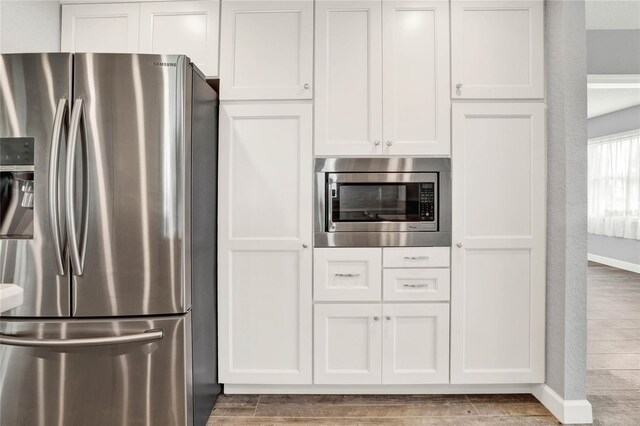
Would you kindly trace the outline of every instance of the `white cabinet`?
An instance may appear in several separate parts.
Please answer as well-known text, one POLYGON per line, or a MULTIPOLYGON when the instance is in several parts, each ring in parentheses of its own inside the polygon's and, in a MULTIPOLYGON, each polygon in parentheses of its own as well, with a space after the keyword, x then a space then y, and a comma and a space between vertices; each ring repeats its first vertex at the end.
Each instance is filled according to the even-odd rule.
POLYGON ((544 98, 544 79, 543 0, 451 0, 451 38, 452 66, 451 93, 453 99, 478 98, 544 98))
POLYGON ((386 268, 418 268, 441 267, 449 267, 450 261, 450 247, 409 247, 403 248, 399 247, 397 248, 383 248, 383 266, 386 268))
POLYGON ((221 100, 308 99, 312 98, 313 60, 313 0, 305 0, 263 1, 259 0, 225 0, 222 4, 221 47, 221 100))
POLYGON ((219 378, 222 383, 267 384, 310 384, 312 373, 312 172, 311 164, 312 124, 311 104, 237 103, 221 106, 220 113, 218 283, 219 297, 219 378))
POLYGON ((546 193, 545 106, 541 103, 463 103, 453 105, 453 153, 455 164, 452 171, 453 195, 452 249, 451 344, 451 383, 544 383, 545 329, 545 239, 546 193))
POLYGON ((149 2, 141 3, 140 10, 140 52, 159 54, 186 54, 206 76, 218 76, 218 48, 219 17, 220 1, 179 1, 177 2, 149 2))
POLYGON ((416 384, 449 383, 449 311, 448 304, 384 304, 316 304, 314 318, 314 384, 416 384))
POLYGON ((315 95, 315 155, 359 155, 366 156, 382 154, 382 44, 381 1, 358 0, 354 1, 323 1, 316 2, 315 95))
POLYGON ((316 304, 314 315, 314 384, 381 384, 382 358, 381 348, 382 340, 381 317, 381 304, 316 304))
POLYGON ((61 39, 61 50, 73 52, 121 53, 183 54, 188 56, 207 77, 218 76, 219 44, 219 18, 220 0, 197 0, 195 1, 110 3, 106 4, 62 4, 61 39))
POLYGON ((447 156, 450 152, 449 37, 449 5, 447 1, 399 0, 378 1, 318 1, 316 7, 315 155, 324 156, 428 155, 447 156))
POLYGON ((448 301, 450 297, 450 270, 447 268, 428 268, 422 269, 404 268, 402 269, 384 269, 383 274, 383 300, 388 301, 448 301))
POLYGON ((381 297, 381 282, 382 250, 378 248, 315 248, 314 253, 314 301, 379 301, 381 297))
POLYGON ((383 155, 421 155, 444 156, 450 155, 450 118, 449 73, 450 68, 449 47, 449 2, 440 0, 431 1, 415 0, 383 0, 383 155))
POLYGON ((382 384, 438 384, 449 383, 449 304, 384 304, 382 309, 383 319, 383 355, 382 384))
POLYGON ((90 4, 62 5, 61 34, 61 50, 65 52, 97 52, 120 53, 137 53, 139 41, 139 17, 140 7, 139 3, 115 3, 111 4, 90 4))

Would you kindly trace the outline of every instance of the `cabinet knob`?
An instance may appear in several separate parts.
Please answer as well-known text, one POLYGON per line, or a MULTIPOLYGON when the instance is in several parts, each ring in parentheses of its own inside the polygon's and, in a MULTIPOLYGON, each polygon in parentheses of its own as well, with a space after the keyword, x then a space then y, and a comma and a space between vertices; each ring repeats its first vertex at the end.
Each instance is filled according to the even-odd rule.
POLYGON ((386 320, 391 320, 391 316, 386 316, 386 320))
POLYGON ((378 146, 380 144, 380 140, 374 140, 374 142, 373 142, 375 146, 378 146))
POLYGON ((303 87, 305 88, 303 89, 308 89, 310 88, 310 84, 309 83, 305 83, 303 87))
POLYGON ((308 245, 306 244, 302 244, 302 247, 306 249, 307 247, 308 249, 308 245))
POLYGON ((387 140, 386 145, 388 146, 392 146, 393 142, 391 140, 387 140))
POLYGON ((377 316, 375 316, 373 317, 374 321, 378 321, 379 319, 379 317, 377 316))
POLYGON ((457 83, 459 84, 456 84, 456 89, 460 90, 462 88, 462 84, 461 83, 457 83))
POLYGON ((459 242, 455 245, 459 248, 462 248, 463 247, 463 243, 459 242))

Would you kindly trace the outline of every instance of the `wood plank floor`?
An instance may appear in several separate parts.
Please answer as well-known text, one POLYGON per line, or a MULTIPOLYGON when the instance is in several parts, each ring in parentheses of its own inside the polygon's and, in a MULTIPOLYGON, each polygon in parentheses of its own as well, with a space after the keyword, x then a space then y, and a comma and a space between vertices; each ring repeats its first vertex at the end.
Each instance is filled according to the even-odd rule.
MULTIPOLYGON (((532 395, 221 395, 212 412, 208 425, 395 425, 558 425, 558 421, 532 395)), ((590 263, 588 282, 588 397, 594 408, 594 425, 640 425, 640 275, 590 263)))
POLYGON ((588 302, 587 383, 588 399, 593 407, 595 425, 640 425, 640 275, 590 262, 588 273, 588 302))

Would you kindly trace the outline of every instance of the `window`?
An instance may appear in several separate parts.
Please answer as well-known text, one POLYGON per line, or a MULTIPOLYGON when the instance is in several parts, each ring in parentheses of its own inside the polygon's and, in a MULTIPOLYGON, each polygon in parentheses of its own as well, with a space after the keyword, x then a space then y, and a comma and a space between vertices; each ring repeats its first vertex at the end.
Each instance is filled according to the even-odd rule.
POLYGON ((640 130, 637 131, 590 140, 588 150, 588 232, 596 234, 633 239, 640 239, 640 130))

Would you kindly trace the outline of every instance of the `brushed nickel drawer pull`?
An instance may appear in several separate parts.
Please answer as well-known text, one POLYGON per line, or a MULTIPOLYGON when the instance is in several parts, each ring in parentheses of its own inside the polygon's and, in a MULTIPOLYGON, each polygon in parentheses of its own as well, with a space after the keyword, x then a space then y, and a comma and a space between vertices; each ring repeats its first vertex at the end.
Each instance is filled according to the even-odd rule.
POLYGON ((407 260, 424 260, 429 259, 429 256, 404 256, 404 259, 407 260))
POLYGON ((354 277, 358 277, 361 275, 358 273, 335 273, 334 275, 337 277, 350 278, 354 277))
POLYGON ((405 287, 412 288, 422 288, 429 287, 429 284, 410 284, 406 283, 402 285, 405 287))

